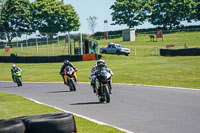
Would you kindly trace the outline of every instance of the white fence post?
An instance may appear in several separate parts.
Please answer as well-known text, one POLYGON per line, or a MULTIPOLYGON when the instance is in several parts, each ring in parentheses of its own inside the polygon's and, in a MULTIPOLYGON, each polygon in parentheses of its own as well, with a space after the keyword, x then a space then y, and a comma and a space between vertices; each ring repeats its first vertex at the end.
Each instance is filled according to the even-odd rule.
POLYGON ((27 33, 25 33, 26 35, 26 53, 28 53, 28 42, 27 37, 27 33))
POLYGON ((58 55, 60 55, 60 48, 59 39, 59 35, 57 35, 57 39, 58 47, 58 55))
POLYGON ((38 55, 38 43, 37 38, 37 34, 35 32, 36 38, 36 51, 38 55))
POLYGON ((15 32, 16 36, 17 48, 17 53, 18 51, 18 40, 17 36, 18 38, 17 32, 15 32))
POLYGON ((21 52, 23 52, 23 43, 21 43, 21 52))
POLYGON ((135 57, 136 55, 136 47, 134 47, 135 53, 135 57))
POLYGON ((46 32, 47 39, 46 37, 47 41, 47 54, 49 57, 49 53, 48 40, 48 34, 46 32))
POLYGON ((80 43, 81 51, 81 55, 83 55, 83 51, 82 40, 82 33, 80 33, 80 43))
POLYGON ((157 52, 158 47, 156 45, 154 48, 154 53, 156 57, 158 55, 157 52))
POLYGON ((71 55, 71 40, 69 32, 68 34, 68 55, 72 56, 71 55))

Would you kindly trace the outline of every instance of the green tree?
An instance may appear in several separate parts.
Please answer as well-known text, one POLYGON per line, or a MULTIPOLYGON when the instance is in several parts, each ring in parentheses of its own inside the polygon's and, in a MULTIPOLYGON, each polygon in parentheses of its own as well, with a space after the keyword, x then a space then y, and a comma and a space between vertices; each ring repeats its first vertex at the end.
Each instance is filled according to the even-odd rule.
POLYGON ((32 20, 32 14, 33 8, 30 3, 29 0, 7 0, 5 4, 4 4, 2 9, 1 12, 0 26, 0 30, 1 32, 5 32, 5 36, 1 36, 1 38, 6 37, 9 43, 16 35, 16 32, 21 32, 16 36, 20 37, 22 34, 22 32, 31 32, 32 30, 31 24, 32 20))
POLYGON ((89 18, 87 18, 88 23, 88 27, 92 32, 94 34, 95 29, 97 25, 96 21, 97 19, 97 17, 93 16, 89 16, 89 18))
POLYGON ((198 2, 197 5, 197 19, 200 20, 200 0, 196 1, 198 2))
POLYGON ((112 6, 109 8, 113 10, 114 11, 110 14, 112 15, 112 20, 114 21, 113 25, 119 24, 120 25, 124 24, 128 26, 129 28, 143 24, 143 23, 146 19, 149 13, 150 10, 151 12, 151 3, 155 0, 116 0, 112 6))
POLYGON ((50 32, 55 33, 59 32, 74 31, 78 30, 80 26, 79 18, 76 12, 73 7, 69 4, 68 5, 64 5, 63 1, 49 0, 37 0, 33 3, 35 11, 34 12, 34 28, 35 30, 39 30, 39 32, 50 32))
POLYGON ((181 22, 186 20, 186 21, 190 22, 195 19, 194 17, 194 13, 196 16, 197 8, 197 2, 194 1, 196 0, 166 0, 168 1, 162 0, 156 0, 153 4, 152 12, 149 18, 149 22, 153 24, 153 25, 162 26, 163 28, 167 28, 171 29, 176 26, 179 26, 181 22))

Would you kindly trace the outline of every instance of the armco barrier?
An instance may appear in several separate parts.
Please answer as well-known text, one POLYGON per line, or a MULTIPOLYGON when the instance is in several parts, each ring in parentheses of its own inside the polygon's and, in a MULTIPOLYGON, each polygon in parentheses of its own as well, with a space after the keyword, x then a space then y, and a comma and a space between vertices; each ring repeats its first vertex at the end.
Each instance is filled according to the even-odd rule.
POLYGON ((187 48, 183 49, 160 49, 160 55, 163 56, 200 56, 200 48, 187 48))
MULTIPOLYGON (((69 55, 57 56, 18 56, 14 54, 11 54, 11 56, 0 56, 0 62, 11 63, 48 63, 59 62, 63 62, 64 60, 68 60, 72 62, 77 61, 83 61, 83 56, 81 55, 67 56, 69 55)), ((94 61, 95 59, 99 59, 103 56, 99 55, 95 55, 94 53, 94 61)))

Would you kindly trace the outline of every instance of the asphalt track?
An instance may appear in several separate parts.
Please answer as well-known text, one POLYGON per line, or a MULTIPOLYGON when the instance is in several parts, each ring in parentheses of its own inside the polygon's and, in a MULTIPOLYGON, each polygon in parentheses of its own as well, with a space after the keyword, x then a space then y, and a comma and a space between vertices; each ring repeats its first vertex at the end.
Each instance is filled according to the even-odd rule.
POLYGON ((198 90, 190 89, 152 86, 134 85, 117 84, 113 84, 113 93, 111 96, 111 102, 108 104, 104 103, 104 104, 99 103, 97 98, 90 87, 89 83, 78 83, 76 92, 69 92, 69 89, 62 83, 23 83, 23 87, 17 87, 15 83, 9 82, 0 82, 0 91, 15 94, 33 99, 49 105, 53 106, 100 121, 135 133, 200 133, 200 91, 198 90))

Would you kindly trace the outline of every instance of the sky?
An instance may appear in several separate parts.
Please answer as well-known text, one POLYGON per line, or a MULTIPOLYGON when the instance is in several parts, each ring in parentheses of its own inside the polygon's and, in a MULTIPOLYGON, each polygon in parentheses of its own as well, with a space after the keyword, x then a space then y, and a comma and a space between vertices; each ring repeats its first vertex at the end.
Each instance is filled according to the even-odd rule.
POLYGON ((89 18, 89 16, 93 16, 97 17, 96 23, 97 21, 97 27, 95 28, 95 32, 99 31, 112 30, 116 30, 125 29, 128 27, 124 25, 121 26, 117 25, 110 25, 112 22, 112 18, 111 14, 112 10, 108 8, 113 4, 115 0, 64 0, 64 3, 67 4, 71 4, 75 9, 78 14, 80 19, 81 25, 79 32, 86 33, 93 33, 89 30, 88 25, 87 18, 89 18), (106 24, 104 24, 104 20, 106 20, 109 22, 106 24))
MULTIPOLYGON (((108 30, 113 30, 111 31, 125 29, 129 28, 125 25, 110 25, 112 22, 112 15, 111 17, 112 10, 110 9, 111 5, 113 5, 115 0, 64 0, 64 3, 67 4, 71 4, 75 9, 79 16, 81 24, 81 26, 78 32, 85 33, 93 33, 89 30, 88 25, 87 18, 89 18, 89 16, 93 16, 97 17, 96 23, 97 21, 97 27, 95 28, 95 32, 100 31, 102 32, 108 30), (104 24, 104 20, 108 20, 108 24, 104 24)), ((143 23, 145 24, 135 27, 136 29, 147 28, 151 28, 155 27, 155 26, 149 23, 143 23)), ((200 22, 193 22, 191 23, 183 22, 180 24, 184 24, 186 26, 191 25, 195 25, 200 24, 200 22)))
MULTIPOLYGON (((97 21, 97 27, 95 28, 95 32, 99 31, 101 32, 109 30, 110 31, 126 29, 129 28, 125 25, 109 25, 114 22, 112 22, 112 15, 111 17, 112 10, 110 9, 111 5, 113 5, 115 0, 64 0, 64 4, 70 4, 72 5, 79 16, 81 25, 79 31, 76 32, 82 33, 86 33, 90 34, 92 33, 90 29, 89 31, 87 19, 89 16, 93 16, 97 17, 96 23, 97 21), (106 20, 109 22, 106 24, 104 24, 104 20, 106 20)), ((152 28, 156 26, 154 26, 148 23, 143 23, 145 24, 135 27, 135 29, 148 28, 152 28)), ((194 22, 189 24, 185 22, 181 23, 185 25, 195 25, 200 24, 200 22, 194 22)), ((32 2, 35 0, 29 0, 32 2)))

